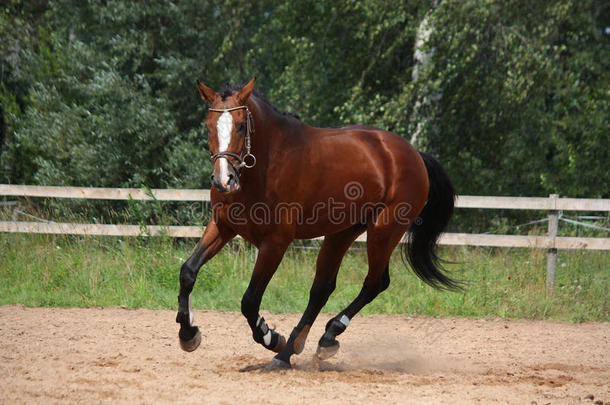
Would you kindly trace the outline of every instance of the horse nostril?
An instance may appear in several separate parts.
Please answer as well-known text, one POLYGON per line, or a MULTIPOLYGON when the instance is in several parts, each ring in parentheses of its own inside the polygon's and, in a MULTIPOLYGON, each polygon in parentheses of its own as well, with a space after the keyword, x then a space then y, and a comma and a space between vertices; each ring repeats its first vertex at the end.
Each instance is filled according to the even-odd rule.
POLYGON ((229 185, 233 183, 235 180, 234 176, 233 174, 229 174, 228 176, 229 178, 228 183, 229 185))

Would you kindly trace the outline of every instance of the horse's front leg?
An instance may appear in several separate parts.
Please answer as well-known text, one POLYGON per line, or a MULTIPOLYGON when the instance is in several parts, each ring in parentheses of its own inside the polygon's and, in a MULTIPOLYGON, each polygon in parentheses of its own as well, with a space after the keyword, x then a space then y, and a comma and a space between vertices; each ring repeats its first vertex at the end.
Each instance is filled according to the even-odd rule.
POLYGON ((267 241, 260 244, 257 258, 249 285, 243 296, 241 303, 241 310, 251 328, 254 340, 266 348, 275 352, 279 352, 283 350, 286 344, 285 338, 274 330, 270 329, 263 318, 259 314, 259 310, 263 295, 268 284, 277 269, 290 242, 288 241, 267 241))
POLYGON ((178 298, 178 313, 175 321, 180 324, 179 337, 180 347, 184 350, 189 352, 195 350, 199 345, 201 341, 201 335, 198 327, 193 325, 194 320, 191 303, 191 294, 198 272, 202 265, 212 258, 225 244, 235 236, 235 232, 220 226, 212 218, 206 227, 203 235, 194 252, 191 256, 182 266, 180 272, 180 290, 178 298))

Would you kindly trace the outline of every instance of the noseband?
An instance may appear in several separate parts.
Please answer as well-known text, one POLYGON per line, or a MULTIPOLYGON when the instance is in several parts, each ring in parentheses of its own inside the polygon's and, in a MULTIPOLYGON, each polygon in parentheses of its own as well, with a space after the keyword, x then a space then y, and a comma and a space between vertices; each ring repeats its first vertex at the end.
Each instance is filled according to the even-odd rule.
POLYGON ((212 155, 211 160, 215 161, 220 158, 225 158, 231 165, 237 175, 239 175, 243 167, 248 168, 254 167, 256 163, 256 158, 251 152, 251 135, 255 132, 251 113, 246 105, 225 109, 208 109, 208 111, 224 113, 242 109, 246 110, 247 117, 246 122, 246 132, 244 145, 245 149, 245 156, 243 153, 243 149, 241 154, 237 154, 232 152, 224 151, 219 152, 212 155), (235 165, 233 159, 239 163, 235 165), (251 163, 247 163, 247 159, 251 160, 251 163))

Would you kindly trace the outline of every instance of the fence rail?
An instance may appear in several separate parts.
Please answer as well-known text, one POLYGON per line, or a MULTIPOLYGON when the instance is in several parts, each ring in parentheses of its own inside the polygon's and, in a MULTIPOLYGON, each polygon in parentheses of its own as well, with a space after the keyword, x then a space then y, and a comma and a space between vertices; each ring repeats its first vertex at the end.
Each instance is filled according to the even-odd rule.
MULTIPOLYGON (((196 226, 152 226, 100 224, 50 223, 16 221, 0 221, 0 232, 17 233, 64 234, 101 236, 133 236, 148 235, 153 236, 166 235, 172 237, 189 237, 198 238, 202 236, 203 228, 196 226)), ((445 245, 450 245, 504 247, 517 247, 547 249, 585 249, 610 250, 610 238, 572 237, 558 237, 519 235, 474 234, 462 233, 446 233, 441 236, 439 243, 445 245)), ((366 242, 366 235, 362 235, 355 241, 366 242)))
POLYGON ((204 189, 151 189, 154 199, 145 189, 127 188, 106 188, 84 187, 42 186, 0 184, 0 196, 42 197, 51 198, 124 200, 132 199, 135 200, 151 200, 155 199, 163 201, 210 201, 210 190, 204 189))
MULTIPOLYGON (((533 197, 508 197, 486 196, 475 196, 461 195, 456 199, 456 208, 502 209, 547 210, 592 211, 610 211, 610 199, 588 199, 533 197)), ((42 197, 51 198, 126 200, 130 199, 137 200, 154 200, 146 190, 134 188, 105 188, 83 187, 41 186, 0 184, 0 196, 42 197)), ((210 190, 206 189, 150 189, 155 199, 162 201, 210 201, 210 190)))
MULTIPOLYGON (((557 237, 557 229, 560 211, 593 211, 610 212, 610 199, 586 199, 560 198, 556 195, 551 195, 547 198, 541 197, 518 197, 468 196, 457 197, 456 208, 491 209, 515 209, 548 211, 549 232, 547 236, 446 233, 441 236, 439 243, 446 245, 459 245, 533 248, 548 249, 547 272, 547 286, 552 292, 556 263, 557 249, 583 249, 610 250, 610 238, 570 237, 557 237)), ((210 201, 210 190, 202 189, 157 189, 147 190, 131 188, 102 188, 15 185, 0 184, 0 196, 11 197, 32 197, 55 198, 125 200, 196 201, 210 201)), ((81 224, 46 222, 0 221, 0 232, 125 236, 149 235, 154 236, 163 234, 173 237, 201 237, 203 228, 196 226, 150 226, 102 224, 81 224)), ((366 236, 362 235, 357 241, 366 242, 366 236)))

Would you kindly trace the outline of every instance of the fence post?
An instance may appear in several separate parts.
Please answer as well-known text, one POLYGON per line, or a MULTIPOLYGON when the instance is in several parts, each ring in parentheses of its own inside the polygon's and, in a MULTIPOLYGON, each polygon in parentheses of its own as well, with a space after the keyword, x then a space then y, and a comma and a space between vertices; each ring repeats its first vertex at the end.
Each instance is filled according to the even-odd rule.
MULTIPOLYGON (((548 214, 548 236, 553 241, 553 245, 558 232, 559 211, 555 209, 557 208, 556 201, 559 195, 555 194, 551 194, 549 197, 551 201, 551 209, 548 214)), ((557 249, 553 247, 548 250, 547 265, 547 279, 546 281, 547 295, 552 297, 557 261, 557 249)))

